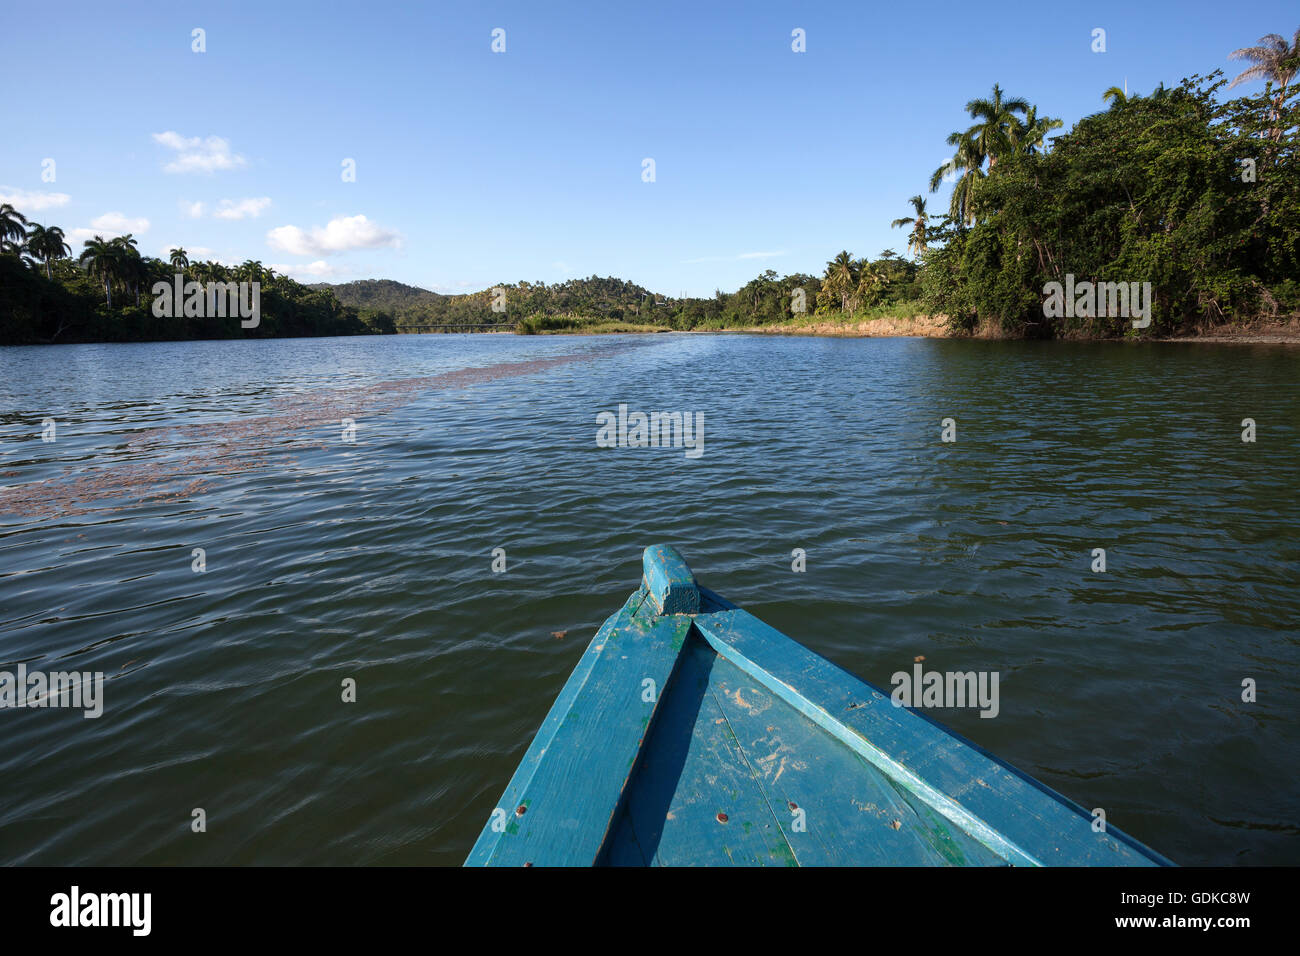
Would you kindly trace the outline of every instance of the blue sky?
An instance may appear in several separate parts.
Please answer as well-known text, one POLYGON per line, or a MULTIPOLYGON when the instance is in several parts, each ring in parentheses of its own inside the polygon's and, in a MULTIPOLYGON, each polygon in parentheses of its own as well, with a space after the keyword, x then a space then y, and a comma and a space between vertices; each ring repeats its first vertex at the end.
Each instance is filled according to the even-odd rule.
MULTIPOLYGON (((860 255, 906 249, 905 232, 888 228, 945 158, 945 135, 968 124, 962 105, 996 83, 1070 123, 1102 107, 1102 90, 1125 82, 1140 93, 1196 72, 1241 70, 1225 54, 1273 31, 1289 37, 1300 23, 1295 1, 1143 0, 1139 3, 777 3, 632 2, 419 3, 88 3, 10 4, 5 15, 4 145, 0 149, 0 196, 39 222, 63 226, 78 251, 85 232, 133 232, 148 255, 180 244, 197 256, 235 262, 254 257, 307 281, 389 278, 447 292, 470 291, 502 282, 616 274, 667 295, 733 290, 763 270, 818 272, 841 247, 860 255), (1106 53, 1091 51, 1093 28, 1106 30, 1106 53), (793 29, 806 31, 806 53, 791 51, 793 29), (206 53, 191 51, 195 27, 206 31, 206 53), (494 28, 505 29, 505 53, 490 50, 494 28), (356 161, 356 182, 342 181, 343 159, 356 161), (641 179, 645 158, 655 161, 655 182, 641 179), (54 160, 55 182, 41 180, 46 158, 54 160)), ((929 200, 933 211, 946 207, 946 187, 929 200)))

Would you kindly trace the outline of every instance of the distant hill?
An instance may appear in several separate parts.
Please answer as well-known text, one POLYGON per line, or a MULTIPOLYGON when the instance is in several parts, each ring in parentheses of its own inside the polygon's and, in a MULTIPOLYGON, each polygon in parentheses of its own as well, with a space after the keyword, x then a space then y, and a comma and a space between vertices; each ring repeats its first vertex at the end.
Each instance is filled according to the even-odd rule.
POLYGON ((425 305, 436 305, 448 297, 425 289, 386 279, 365 279, 340 284, 316 283, 310 287, 330 290, 341 303, 361 309, 372 309, 387 312, 398 316, 425 305))
POLYGON ((424 324, 469 323, 475 324, 514 325, 529 316, 574 316, 612 320, 629 320, 635 316, 648 321, 663 321, 673 301, 653 294, 639 285, 614 277, 592 277, 571 279, 552 285, 528 282, 506 283, 467 294, 445 295, 388 279, 368 279, 339 284, 318 283, 312 287, 330 290, 342 304, 362 310, 375 310, 391 315, 399 328, 424 324))

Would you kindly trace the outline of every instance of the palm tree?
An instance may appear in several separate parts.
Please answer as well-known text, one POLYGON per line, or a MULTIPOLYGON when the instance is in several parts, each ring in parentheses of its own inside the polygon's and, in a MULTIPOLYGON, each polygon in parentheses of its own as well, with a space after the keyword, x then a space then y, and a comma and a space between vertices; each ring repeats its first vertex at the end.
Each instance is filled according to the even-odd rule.
POLYGON ((1006 98, 999 85, 994 84, 991 98, 971 100, 966 106, 968 112, 977 122, 967 130, 954 132, 947 139, 948 145, 954 147, 953 158, 933 173, 930 182, 930 192, 936 192, 944 178, 957 171, 963 171, 950 198, 949 218, 956 222, 968 224, 975 220, 974 201, 979 182, 987 176, 984 166, 986 159, 990 173, 1000 159, 1016 154, 1034 154, 1041 150, 1046 133, 1063 125, 1059 119, 1037 117, 1036 108, 1020 97, 1006 98))
POLYGON ((250 260, 246 260, 235 269, 236 278, 241 281, 257 282, 261 280, 265 271, 260 261, 250 260))
POLYGON ((45 263, 47 278, 51 278, 51 260, 63 258, 71 252, 70 247, 64 242, 65 234, 59 227, 47 227, 34 222, 29 224, 26 246, 31 253, 45 263))
POLYGON ((756 315, 759 310, 759 304, 767 298, 771 291, 775 290, 778 277, 777 271, 767 269, 750 284, 753 288, 752 299, 752 310, 756 315))
POLYGON ((842 251, 834 259, 828 262, 825 281, 825 287, 829 293, 840 298, 841 306, 841 311, 848 312, 850 299, 855 289, 856 280, 853 257, 846 251, 842 251))
POLYGON ((999 158, 1013 151, 1012 130, 1017 122, 1016 113, 1026 114, 1030 108, 1028 102, 1021 98, 1004 99, 1000 85, 994 84, 991 99, 974 99, 967 103, 966 110, 976 122, 967 132, 967 136, 975 142, 981 152, 988 157, 990 170, 999 158))
POLYGON ((926 201, 921 195, 916 195, 908 199, 914 210, 914 216, 905 216, 892 221, 891 228, 901 228, 909 225, 913 227, 909 237, 908 251, 918 256, 926 252, 928 235, 927 226, 929 217, 926 212, 926 201))
POLYGON ((0 240, 12 240, 20 241, 26 238, 26 227, 29 221, 9 203, 4 203, 0 208, 0 240))
POLYGON ((1046 134, 1052 130, 1063 127, 1062 120, 1048 117, 1038 118, 1035 106, 1031 106, 1026 113, 1024 121, 1015 120, 1009 133, 1014 152, 1024 155, 1036 155, 1043 147, 1046 134))
POLYGON ((1128 103, 1128 96, 1126 90, 1116 86, 1112 86, 1103 93, 1102 97, 1104 102, 1109 102, 1109 108, 1112 112, 1123 108, 1128 103))
POLYGON ((107 304, 111 309, 111 280, 117 276, 121 257, 121 248, 117 243, 104 240, 102 236, 96 235, 90 240, 85 241, 85 247, 78 261, 86 265, 91 273, 101 276, 105 287, 107 304))
POLYGON ((864 259, 859 265, 859 280, 855 292, 856 296, 865 303, 872 303, 885 283, 886 278, 882 270, 872 263, 864 259))
POLYGON ((127 246, 128 251, 124 252, 122 263, 122 277, 124 281, 134 294, 136 306, 140 305, 140 285, 147 280, 150 271, 144 259, 133 249, 127 246))
POLYGON ((948 145, 956 147, 953 157, 932 174, 929 186, 930 192, 937 192, 943 179, 948 175, 961 170, 963 174, 955 184, 950 200, 949 216, 953 221, 968 224, 974 220, 973 201, 977 184, 986 177, 982 167, 986 157, 977 144, 967 133, 953 132, 947 139, 948 145))
POLYGON ((1300 68, 1300 29, 1297 29, 1290 47, 1281 35, 1270 34, 1260 38, 1257 46, 1241 48, 1233 51, 1228 55, 1230 59, 1245 59, 1254 63, 1229 83, 1229 89, 1249 80, 1261 79, 1276 84, 1279 90, 1273 99, 1270 117, 1274 124, 1269 131, 1269 140, 1279 141, 1283 132, 1276 122, 1284 99, 1287 86, 1300 68))
POLYGON ((142 261, 137 248, 138 243, 130 233, 112 240, 112 244, 120 250, 120 257, 118 265, 118 275, 135 294, 136 305, 139 306, 139 283, 144 278, 145 272, 142 261))
POLYGON ((1257 46, 1241 48, 1228 54, 1229 58, 1251 60, 1253 64, 1240 74, 1229 84, 1229 88, 1254 79, 1263 79, 1277 83, 1283 92, 1300 67, 1300 29, 1296 30, 1291 47, 1279 34, 1270 34, 1260 38, 1257 46))
POLYGON ((190 262, 187 252, 183 247, 176 247, 171 250, 170 255, 170 264, 178 271, 183 272, 189 266, 190 262))

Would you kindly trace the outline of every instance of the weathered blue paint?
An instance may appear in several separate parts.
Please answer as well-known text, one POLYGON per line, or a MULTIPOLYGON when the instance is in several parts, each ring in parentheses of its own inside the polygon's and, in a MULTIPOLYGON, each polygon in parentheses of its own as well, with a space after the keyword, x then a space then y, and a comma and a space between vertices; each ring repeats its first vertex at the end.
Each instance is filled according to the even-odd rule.
POLYGON ((655 545, 645 549, 643 553, 643 584, 660 614, 696 614, 700 608, 699 589, 694 575, 681 554, 670 545, 655 545))
POLYGON ((598 631, 550 710, 468 858, 467 864, 496 865, 555 865, 592 864, 597 859, 626 784, 668 686, 692 619, 686 616, 665 617, 656 614, 645 590, 640 588, 598 631))
POLYGON ((466 861, 468 865, 1157 865, 1170 862, 1115 828, 1095 833, 1089 812, 915 711, 894 707, 887 694, 857 679, 696 583, 682 556, 666 545, 645 549, 643 585, 599 631, 561 692, 466 861))

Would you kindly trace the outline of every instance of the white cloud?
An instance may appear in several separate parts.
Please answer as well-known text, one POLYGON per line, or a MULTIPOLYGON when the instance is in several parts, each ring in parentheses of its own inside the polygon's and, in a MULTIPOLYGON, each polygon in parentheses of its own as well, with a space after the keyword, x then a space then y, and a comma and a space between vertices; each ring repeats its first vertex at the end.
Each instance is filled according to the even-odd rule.
POLYGON ((150 227, 150 222, 146 217, 130 218, 120 212, 112 211, 91 220, 91 227, 78 227, 66 231, 65 240, 74 250, 74 255, 86 241, 98 235, 106 239, 129 233, 135 235, 145 233, 150 227))
POLYGON ((787 255, 784 251, 767 252, 762 251, 758 252, 750 252, 729 256, 710 256, 687 260, 683 261, 687 264, 692 264, 708 262, 733 261, 772 258, 787 255))
POLYGON ((92 220, 91 225, 95 229, 102 232, 107 231, 115 234, 136 233, 142 234, 150 228, 150 222, 146 217, 130 218, 119 212, 113 211, 104 214, 92 220))
POLYGON ((0 186, 0 204, 8 203, 24 214, 39 212, 47 209, 60 207, 65 205, 69 202, 71 197, 65 193, 28 191, 6 186, 0 186))
POLYGON ((256 218, 271 204, 271 200, 268 196, 259 198, 249 198, 238 200, 222 199, 213 213, 214 217, 219 219, 236 220, 247 218, 256 218))
POLYGON ((291 225, 274 228, 267 233, 267 241, 272 247, 295 255, 312 256, 325 256, 354 249, 387 247, 398 248, 401 242, 401 236, 394 231, 386 229, 370 221, 363 214, 352 217, 336 217, 324 227, 312 227, 308 232, 291 225))
POLYGON ((297 277, 319 279, 340 275, 340 269, 322 260, 318 260, 305 265, 273 264, 269 267, 279 273, 297 277))
POLYGON ((182 200, 180 206, 183 214, 190 218, 201 218, 204 208, 204 203, 200 201, 193 202, 182 200))
POLYGON ((186 138, 173 131, 153 134, 153 139, 158 143, 177 152, 176 157, 164 165, 163 170, 170 173, 203 172, 232 169, 246 165, 246 161, 242 155, 232 154, 228 140, 215 136, 186 138))

